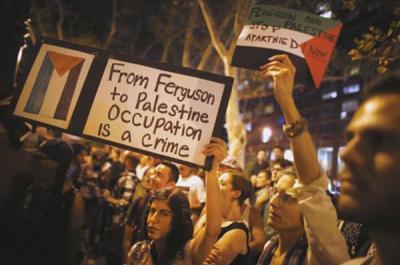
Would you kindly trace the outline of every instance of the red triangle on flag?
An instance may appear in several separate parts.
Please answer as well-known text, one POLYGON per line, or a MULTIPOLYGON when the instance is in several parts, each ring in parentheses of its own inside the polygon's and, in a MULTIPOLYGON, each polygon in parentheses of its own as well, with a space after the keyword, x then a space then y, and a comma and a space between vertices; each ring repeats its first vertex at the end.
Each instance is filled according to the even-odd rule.
POLYGON ((60 76, 62 76, 71 69, 75 66, 77 65, 85 59, 83 58, 72 56, 53 51, 49 51, 49 56, 52 63, 57 72, 60 76))
POLYGON ((320 35, 313 38, 301 44, 300 45, 306 62, 308 66, 315 85, 318 89, 320 85, 328 65, 340 32, 342 27, 341 23, 336 26, 328 30, 320 35))

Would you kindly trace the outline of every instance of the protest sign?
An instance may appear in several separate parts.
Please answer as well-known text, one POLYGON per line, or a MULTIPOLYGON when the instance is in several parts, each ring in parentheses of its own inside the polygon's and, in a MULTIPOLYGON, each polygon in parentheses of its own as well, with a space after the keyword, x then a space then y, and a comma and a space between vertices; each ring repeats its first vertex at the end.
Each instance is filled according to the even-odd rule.
POLYGON ((206 158, 201 152, 202 147, 209 142, 212 136, 218 136, 222 130, 224 117, 233 81, 231 78, 186 68, 168 65, 62 42, 51 40, 47 40, 32 53, 31 68, 17 100, 14 114, 35 123, 52 126, 72 134, 79 135, 95 140, 185 164, 206 167, 206 158))
POLYGON ((342 23, 305 12, 280 7, 261 5, 252 6, 249 17, 246 22, 238 39, 232 61, 232 66, 235 66, 252 69, 259 69, 260 66, 266 63, 268 58, 276 54, 287 53, 297 69, 296 76, 296 80, 304 84, 319 87, 327 67, 342 27, 342 23))

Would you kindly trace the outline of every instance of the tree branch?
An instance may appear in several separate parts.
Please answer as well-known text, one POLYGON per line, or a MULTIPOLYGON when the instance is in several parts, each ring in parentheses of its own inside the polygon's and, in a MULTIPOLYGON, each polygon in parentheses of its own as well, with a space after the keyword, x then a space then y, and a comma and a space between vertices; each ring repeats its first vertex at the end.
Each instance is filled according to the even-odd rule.
POLYGON ((207 46, 207 47, 203 53, 199 63, 197 66, 197 69, 200 70, 204 70, 207 62, 211 55, 213 50, 213 45, 211 40, 207 46))
POLYGON ((185 36, 183 52, 182 59, 182 65, 186 67, 190 67, 191 65, 191 50, 190 50, 193 40, 193 30, 196 24, 198 12, 197 13, 198 6, 195 4, 192 5, 189 16, 188 24, 186 28, 186 32, 185 36))
POLYGON ((237 5, 235 14, 234 27, 234 37, 233 35, 232 41, 228 50, 229 57, 231 58, 235 49, 237 40, 240 34, 240 32, 244 23, 243 21, 245 20, 248 15, 251 4, 251 2, 249 1, 241 0, 237 0, 237 5))
POLYGON ((64 13, 62 5, 60 1, 61 0, 56 0, 56 3, 58 8, 59 14, 59 18, 57 22, 57 33, 58 39, 63 40, 64 38, 63 29, 64 13))
POLYGON ((215 23, 210 10, 206 2, 205 1, 207 0, 198 0, 201 10, 204 19, 208 29, 213 45, 221 59, 225 61, 227 56, 228 52, 222 43, 216 31, 216 28, 215 23))
POLYGON ((104 45, 103 46, 104 49, 107 49, 109 46, 116 32, 117 28, 117 0, 113 0, 112 3, 112 12, 111 27, 104 45))

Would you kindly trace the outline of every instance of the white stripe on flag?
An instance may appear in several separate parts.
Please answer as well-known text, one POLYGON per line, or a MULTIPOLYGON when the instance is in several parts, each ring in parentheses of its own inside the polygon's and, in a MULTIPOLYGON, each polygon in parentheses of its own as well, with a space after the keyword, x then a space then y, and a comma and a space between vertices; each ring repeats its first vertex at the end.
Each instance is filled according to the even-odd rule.
POLYGON ((304 59, 304 56, 299 45, 297 48, 291 48, 291 45, 294 45, 293 39, 298 45, 313 38, 315 36, 310 35, 300 32, 283 28, 278 29, 274 33, 272 27, 262 30, 260 25, 257 29, 250 29, 250 25, 245 25, 242 30, 237 42, 237 46, 257 47, 261 48, 265 48, 285 51, 298 56, 304 59), (252 35, 248 34, 253 34, 259 36, 258 38, 256 37, 252 42, 252 35))
POLYGON ((54 117, 55 112, 59 101, 61 97, 65 84, 69 74, 69 71, 65 73, 61 76, 54 70, 53 70, 51 78, 49 82, 49 85, 45 96, 43 104, 40 111, 40 115, 50 117, 54 117))

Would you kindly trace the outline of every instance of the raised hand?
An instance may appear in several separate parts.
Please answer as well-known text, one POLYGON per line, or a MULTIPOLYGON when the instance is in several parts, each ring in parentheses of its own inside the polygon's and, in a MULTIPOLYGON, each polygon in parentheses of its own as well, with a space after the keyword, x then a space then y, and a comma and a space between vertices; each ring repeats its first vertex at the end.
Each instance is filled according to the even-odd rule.
POLYGON ((216 171, 218 167, 223 160, 227 155, 227 148, 225 142, 221 139, 216 137, 212 137, 211 139, 211 143, 204 146, 202 150, 202 153, 207 156, 214 156, 214 159, 213 159, 211 171, 216 171))
POLYGON ((295 67, 289 58, 285 53, 281 55, 276 55, 269 58, 269 62, 264 65, 260 67, 259 75, 264 79, 268 79, 272 78, 273 82, 274 95, 279 104, 284 104, 287 99, 292 99, 293 88, 294 84, 294 79, 296 71, 295 67))

